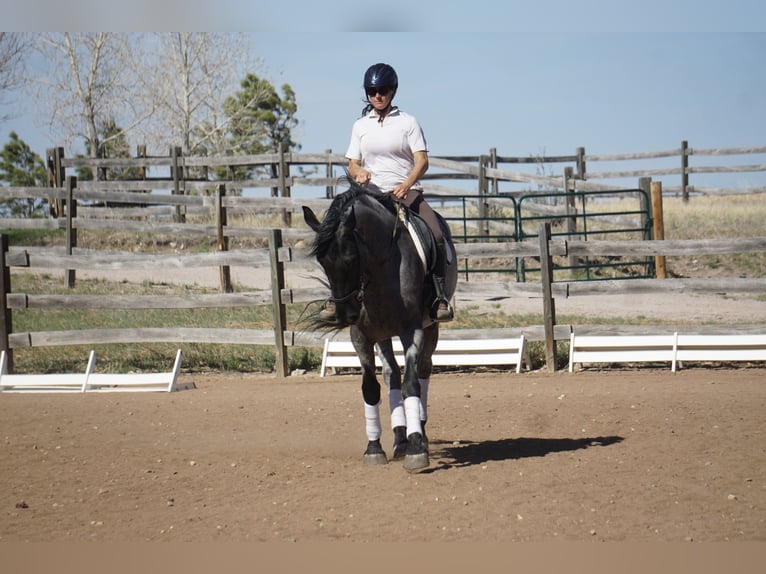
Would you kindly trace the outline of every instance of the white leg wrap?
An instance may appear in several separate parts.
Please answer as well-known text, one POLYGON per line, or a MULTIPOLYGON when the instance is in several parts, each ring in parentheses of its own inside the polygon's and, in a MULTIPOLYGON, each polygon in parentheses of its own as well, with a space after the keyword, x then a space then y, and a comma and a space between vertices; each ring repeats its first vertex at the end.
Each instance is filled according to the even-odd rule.
POLYGON ((407 436, 408 436, 416 432, 422 434, 423 431, 420 417, 421 407, 421 399, 418 397, 407 397, 404 401, 404 407, 407 423, 407 436))
POLYGON ((400 389, 393 389, 389 391, 389 401, 391 416, 391 425, 392 429, 398 426, 406 426, 406 420, 401 391, 400 389))
POLYGON ((427 411, 428 407, 428 391, 430 380, 430 378, 426 378, 424 379, 419 379, 420 384, 421 388, 421 402, 420 417, 421 421, 428 421, 428 415, 427 411))
POLYGON ((381 435, 381 424, 379 408, 380 402, 375 405, 369 405, 365 403, 364 406, 366 425, 366 429, 368 440, 372 441, 375 440, 379 440, 381 435))

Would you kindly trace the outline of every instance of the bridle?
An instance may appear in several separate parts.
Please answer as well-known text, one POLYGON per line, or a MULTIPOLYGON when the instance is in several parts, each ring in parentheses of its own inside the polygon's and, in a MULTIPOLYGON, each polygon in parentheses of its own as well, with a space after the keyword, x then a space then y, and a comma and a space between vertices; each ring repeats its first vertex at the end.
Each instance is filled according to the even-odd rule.
POLYGON ((358 302, 362 303, 364 299, 364 293, 367 282, 366 278, 364 274, 360 278, 360 282, 359 287, 352 290, 347 294, 341 297, 330 296, 327 300, 337 303, 345 303, 352 299, 355 295, 358 302))
POLYGON ((360 265, 361 271, 359 279, 359 286, 353 289, 345 295, 338 297, 330 296, 329 300, 335 303, 346 303, 355 297, 359 303, 364 303, 365 288, 369 281, 365 270, 366 266, 366 262, 363 257, 363 250, 359 250, 359 239, 355 230, 354 234, 357 245, 357 252, 359 257, 363 259, 360 265))

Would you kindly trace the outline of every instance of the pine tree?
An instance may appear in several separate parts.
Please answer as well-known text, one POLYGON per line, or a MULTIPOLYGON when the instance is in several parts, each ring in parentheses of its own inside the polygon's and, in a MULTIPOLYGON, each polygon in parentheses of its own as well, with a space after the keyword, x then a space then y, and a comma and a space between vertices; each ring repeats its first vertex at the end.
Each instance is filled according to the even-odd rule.
MULTIPOLYGON (((114 118, 107 118, 98 129, 98 136, 102 149, 100 153, 95 154, 91 153, 91 146, 88 140, 84 142, 87 157, 118 158, 130 158, 131 156, 125 133, 117 124, 114 118)), ((138 179, 138 168, 108 168, 104 175, 106 180, 133 180, 138 179)), ((78 178, 82 180, 93 180, 94 176, 91 167, 78 167, 77 172, 78 178)))
POLYGON ((283 142, 288 150, 298 150, 301 146, 292 140, 292 129, 299 123, 295 116, 297 109, 295 93, 289 85, 285 84, 281 87, 282 93, 281 97, 271 83, 250 73, 240 82, 241 89, 234 95, 226 99, 223 110, 228 119, 228 142, 230 150, 239 155, 251 155, 277 152, 283 142))
MULTIPOLYGON (((12 187, 37 187, 44 186, 47 181, 47 175, 44 163, 40 156, 32 151, 26 143, 20 139, 16 132, 11 132, 9 142, 5 145, 0 153, 0 181, 12 187)), ((8 199, 0 199, 0 214, 6 216, 27 218, 43 214, 45 206, 44 200, 36 198, 10 198, 8 199)))

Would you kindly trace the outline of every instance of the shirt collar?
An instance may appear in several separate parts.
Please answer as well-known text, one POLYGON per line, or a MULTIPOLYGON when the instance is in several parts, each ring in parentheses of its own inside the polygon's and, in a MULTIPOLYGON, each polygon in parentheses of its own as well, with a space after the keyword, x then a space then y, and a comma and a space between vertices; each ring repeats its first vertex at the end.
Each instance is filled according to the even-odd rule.
MULTIPOLYGON (((386 117, 388 117, 399 114, 399 110, 398 106, 392 106, 390 111, 389 112, 386 117)), ((367 118, 371 118, 376 120, 378 120, 378 116, 376 110, 373 108, 368 114, 367 118)))

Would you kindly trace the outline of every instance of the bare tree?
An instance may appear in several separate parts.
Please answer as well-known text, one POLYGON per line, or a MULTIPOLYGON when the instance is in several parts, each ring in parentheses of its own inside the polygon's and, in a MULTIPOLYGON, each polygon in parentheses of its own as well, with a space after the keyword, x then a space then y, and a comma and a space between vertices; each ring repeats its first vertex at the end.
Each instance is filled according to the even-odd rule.
MULTIPOLYGON (((24 82, 24 63, 29 50, 29 41, 28 36, 22 33, 8 32, 0 32, 0 104, 8 104, 8 94, 20 88, 24 82)), ((9 116, 0 116, 0 121, 7 120, 9 116)))
POLYGON ((51 131, 63 139, 68 148, 76 140, 81 139, 88 154, 92 157, 99 157, 103 148, 104 126, 110 123, 121 126, 120 130, 107 137, 121 137, 145 118, 134 105, 136 98, 136 83, 133 73, 135 67, 132 62, 137 53, 139 46, 135 35, 102 32, 84 33, 65 33, 39 34, 37 47, 45 61, 44 72, 33 78, 37 93, 43 106, 47 110, 51 131))
POLYGON ((256 66, 256 60, 251 58, 246 35, 238 33, 204 33, 175 32, 155 34, 156 49, 152 50, 154 61, 145 63, 142 75, 144 103, 157 108, 145 136, 147 142, 165 146, 164 151, 171 145, 180 145, 185 154, 198 153, 203 149, 213 153, 225 153, 228 145, 226 135, 228 118, 223 110, 225 99, 239 87, 239 80, 256 66))

